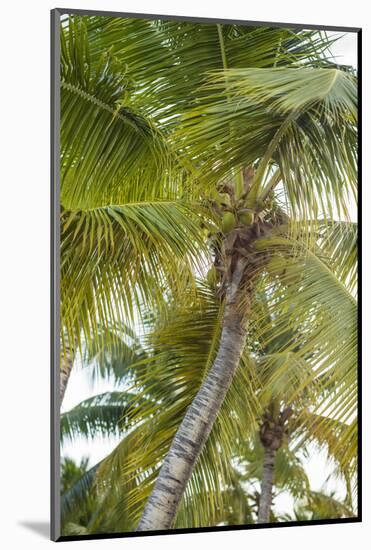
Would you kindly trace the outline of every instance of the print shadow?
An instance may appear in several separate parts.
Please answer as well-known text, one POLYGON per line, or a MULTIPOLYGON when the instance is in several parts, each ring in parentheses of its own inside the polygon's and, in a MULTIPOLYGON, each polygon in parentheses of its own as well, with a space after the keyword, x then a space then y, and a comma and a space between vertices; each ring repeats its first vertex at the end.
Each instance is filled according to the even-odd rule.
POLYGON ((21 526, 34 532, 43 538, 45 538, 49 539, 50 535, 50 526, 49 522, 35 521, 21 521, 17 523, 21 526))

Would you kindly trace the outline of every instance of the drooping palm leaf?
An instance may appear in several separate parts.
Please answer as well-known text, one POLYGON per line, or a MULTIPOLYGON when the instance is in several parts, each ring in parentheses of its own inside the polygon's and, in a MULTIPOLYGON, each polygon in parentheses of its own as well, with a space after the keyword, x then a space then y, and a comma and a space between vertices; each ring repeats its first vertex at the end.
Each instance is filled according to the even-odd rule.
MULTIPOLYGON (((132 427, 131 417, 133 413, 133 407, 140 407, 141 403, 136 395, 129 392, 117 392, 108 392, 86 399, 72 409, 66 412, 61 415, 61 435, 62 441, 67 438, 72 439, 77 436, 82 436, 93 438, 98 435, 106 437, 117 435, 132 427)), ((141 421, 137 413, 136 418, 137 422, 141 421)))
MULTIPOLYGON (((347 435, 352 441, 347 458, 348 465, 357 453, 356 433, 351 436, 355 427, 353 422, 357 412, 357 304, 355 299, 337 278, 331 267, 331 259, 306 249, 304 257, 297 250, 292 258, 292 246, 286 247, 284 240, 271 238, 272 249, 281 254, 280 259, 271 272, 274 282, 268 294, 268 312, 258 313, 256 328, 259 340, 263 346, 273 345, 277 353, 281 352, 292 354, 292 361, 304 361, 310 368, 312 375, 303 377, 296 391, 292 385, 292 399, 316 383, 320 392, 312 407, 313 412, 329 418, 329 424, 315 423, 324 439, 332 435, 331 419, 347 424, 347 435)), ((281 370, 284 377, 290 377, 290 360, 281 370)), ((340 437, 332 450, 340 450, 343 444, 340 437)), ((303 430, 305 425, 305 418, 303 417, 303 430)), ((302 414, 307 414, 304 408, 302 414)))
MULTIPOLYGON (((99 64, 92 66, 90 62, 89 42, 85 23, 80 19, 71 18, 68 26, 61 34, 61 202, 66 209, 89 208, 110 204, 117 204, 122 194, 122 185, 125 181, 125 187, 147 187, 151 190, 158 189, 164 182, 163 174, 167 173, 169 158, 165 142, 151 122, 125 105, 125 97, 134 93, 125 74, 124 67, 108 52, 102 53, 99 64)), ((151 194, 147 190, 147 197, 151 194)))
POLYGON ((62 320, 71 339, 78 338, 82 328, 85 341, 92 337, 99 338, 99 326, 111 326, 115 323, 130 322, 134 316, 134 310, 144 302, 152 306, 163 303, 165 288, 181 288, 192 279, 194 271, 202 265, 203 237, 200 227, 203 222, 197 212, 185 203, 174 201, 131 203, 118 206, 108 206, 91 210, 66 211, 62 213, 61 274, 62 320))

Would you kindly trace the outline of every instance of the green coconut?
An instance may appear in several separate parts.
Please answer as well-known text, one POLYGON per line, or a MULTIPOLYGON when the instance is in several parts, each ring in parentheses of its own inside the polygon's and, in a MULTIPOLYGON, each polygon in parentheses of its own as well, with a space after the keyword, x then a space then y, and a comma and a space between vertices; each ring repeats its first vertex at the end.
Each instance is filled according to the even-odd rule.
POLYGON ((254 214, 250 212, 244 212, 239 214, 239 220, 243 225, 248 226, 252 225, 254 221, 254 214))
POLYGON ((236 226, 236 220, 234 214, 230 212, 226 212, 223 214, 221 228, 223 233, 226 234, 233 230, 236 226))

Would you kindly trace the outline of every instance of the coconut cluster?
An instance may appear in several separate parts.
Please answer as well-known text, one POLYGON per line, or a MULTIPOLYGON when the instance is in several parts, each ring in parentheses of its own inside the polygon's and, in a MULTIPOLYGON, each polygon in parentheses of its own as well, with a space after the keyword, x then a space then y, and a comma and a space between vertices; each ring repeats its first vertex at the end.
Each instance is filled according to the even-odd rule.
POLYGON ((288 434, 288 429, 287 422, 293 413, 292 407, 285 407, 277 416, 272 410, 271 406, 263 415, 259 433, 260 439, 263 446, 272 450, 278 450, 282 445, 284 439, 288 434))
POLYGON ((214 258, 214 262, 207 274, 207 280, 210 286, 217 288, 219 295, 223 295, 227 286, 231 283, 237 264, 243 264, 244 268, 243 276, 240 282, 240 288, 247 292, 254 287, 253 283, 255 279, 261 272, 267 264, 268 258, 264 252, 257 251, 254 245, 259 238, 270 236, 272 225, 258 219, 247 225, 241 223, 235 224, 227 232, 220 230, 210 236, 210 242, 214 258))
POLYGON ((217 221, 213 229, 209 234, 210 247, 214 257, 214 262, 207 274, 207 280, 210 286, 215 287, 219 295, 224 295, 226 289, 231 282, 237 265, 243 263, 244 267, 244 273, 239 285, 246 295, 252 287, 254 279, 264 271, 273 278, 279 278, 282 283, 289 285, 300 283, 301 275, 294 263, 278 249, 274 251, 267 246, 267 238, 272 237, 273 228, 279 226, 284 227, 287 221, 283 212, 276 208, 273 197, 268 196, 262 204, 258 199, 253 205, 249 194, 254 174, 251 168, 244 172, 244 185, 242 191, 236 192, 236 185, 231 183, 223 183, 212 191, 210 202, 217 221))
POLYGON ((244 265, 244 275, 240 284, 246 291, 250 288, 255 277, 261 270, 262 266, 266 263, 264 254, 258 253, 253 244, 259 237, 268 235, 272 225, 264 221, 262 215, 258 213, 257 209, 247 205, 247 197, 252 176, 252 171, 245 175, 243 192, 239 196, 236 192, 235 185, 228 183, 219 186, 212 194, 212 205, 219 221, 214 230, 210 232, 209 237, 210 244, 214 257, 214 262, 207 274, 207 280, 210 286, 217 287, 219 294, 223 295, 226 287, 231 281, 237 263, 242 261, 244 265))

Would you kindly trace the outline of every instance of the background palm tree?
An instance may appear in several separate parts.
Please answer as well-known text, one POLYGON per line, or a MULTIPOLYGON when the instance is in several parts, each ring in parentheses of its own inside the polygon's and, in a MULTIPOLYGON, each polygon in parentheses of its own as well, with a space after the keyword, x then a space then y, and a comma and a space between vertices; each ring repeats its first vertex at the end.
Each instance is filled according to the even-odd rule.
MULTIPOLYGON (((356 249, 354 225, 346 222, 348 197, 356 194, 356 78, 348 68, 333 66, 324 54, 331 42, 322 33, 251 27, 73 16, 62 22, 61 241, 62 360, 71 348, 114 347, 117 338, 126 338, 128 326, 138 324, 144 312, 153 310, 157 318, 144 357, 133 366, 134 404, 129 413, 131 425, 117 449, 97 469, 97 486, 105 487, 101 503, 113 502, 118 530, 128 509, 134 527, 142 513, 144 500, 154 488, 137 529, 163 529, 171 526, 184 495, 179 517, 191 510, 194 498, 202 499, 202 484, 206 485, 201 518, 187 517, 188 522, 210 524, 215 502, 205 502, 211 490, 220 499, 234 453, 234 443, 255 432, 263 410, 259 397, 259 378, 254 371, 256 343, 276 342, 276 351, 308 366, 300 391, 310 387, 315 377, 322 388, 322 399, 311 406, 323 416, 346 424, 337 445, 346 443, 349 450, 341 465, 354 464, 356 441, 356 303, 354 298, 356 249), (160 381, 161 396, 150 397, 160 381), (116 504, 125 491, 126 506, 116 504), (196 279, 207 277, 208 285, 197 284, 196 279), (278 338, 283 332, 290 333, 283 343, 278 338)), ((324 421, 305 426, 312 438, 320 434, 324 442, 330 429, 324 421)), ((286 382, 292 374, 289 361, 284 362, 280 374, 286 382)), ((89 526, 95 532, 98 519, 89 526)))

